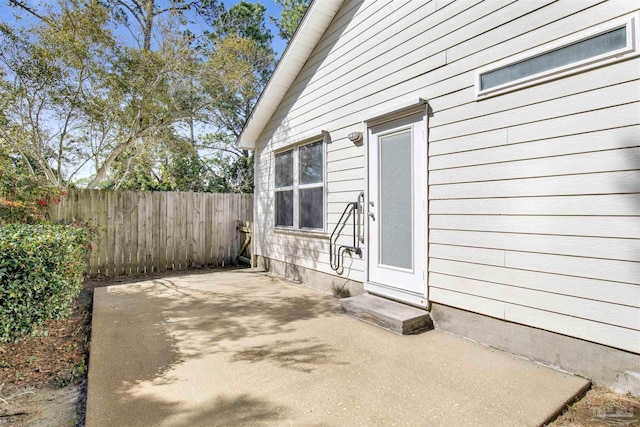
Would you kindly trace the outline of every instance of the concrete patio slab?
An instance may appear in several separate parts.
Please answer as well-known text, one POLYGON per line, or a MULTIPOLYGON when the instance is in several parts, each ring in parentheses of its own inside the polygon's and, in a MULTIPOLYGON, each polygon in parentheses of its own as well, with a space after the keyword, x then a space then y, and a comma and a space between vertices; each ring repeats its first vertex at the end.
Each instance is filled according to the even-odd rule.
POLYGON ((435 330, 418 335, 400 336, 341 314, 338 300, 254 270, 238 270, 171 278, 95 289, 87 407, 87 426, 334 426, 503 425, 508 426, 539 425, 587 386, 589 382, 435 330))

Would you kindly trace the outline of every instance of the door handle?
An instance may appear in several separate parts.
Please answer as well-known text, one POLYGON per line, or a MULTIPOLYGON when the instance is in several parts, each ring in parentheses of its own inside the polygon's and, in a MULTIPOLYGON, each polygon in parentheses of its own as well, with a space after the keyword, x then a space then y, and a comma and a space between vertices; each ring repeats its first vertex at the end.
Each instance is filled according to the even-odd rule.
POLYGON ((372 220, 375 220, 375 216, 373 212, 368 212, 367 216, 368 214, 369 218, 370 216, 372 220))

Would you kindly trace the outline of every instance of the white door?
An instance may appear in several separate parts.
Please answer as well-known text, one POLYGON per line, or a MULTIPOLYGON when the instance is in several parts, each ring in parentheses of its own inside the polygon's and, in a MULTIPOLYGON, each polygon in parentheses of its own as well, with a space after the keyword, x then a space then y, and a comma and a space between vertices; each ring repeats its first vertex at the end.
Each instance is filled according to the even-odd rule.
POLYGON ((427 265, 427 137, 426 114, 420 113, 369 127, 368 144, 368 195, 366 208, 368 228, 367 261, 367 279, 365 288, 370 292, 417 305, 426 305, 427 265))

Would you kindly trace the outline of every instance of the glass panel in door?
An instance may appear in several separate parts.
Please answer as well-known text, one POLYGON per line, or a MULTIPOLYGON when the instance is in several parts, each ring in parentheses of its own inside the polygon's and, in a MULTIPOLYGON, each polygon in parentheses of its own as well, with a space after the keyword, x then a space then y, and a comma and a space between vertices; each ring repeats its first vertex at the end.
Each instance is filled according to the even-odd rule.
POLYGON ((379 137, 379 185, 380 219, 378 223, 380 240, 379 264, 409 270, 413 269, 413 191, 412 178, 413 174, 412 147, 412 133, 410 129, 379 137))

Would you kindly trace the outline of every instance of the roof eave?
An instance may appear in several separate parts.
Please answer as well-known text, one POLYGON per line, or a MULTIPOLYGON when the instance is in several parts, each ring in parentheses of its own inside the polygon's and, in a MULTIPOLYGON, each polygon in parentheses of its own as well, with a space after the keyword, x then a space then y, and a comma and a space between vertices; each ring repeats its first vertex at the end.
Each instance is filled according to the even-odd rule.
POLYGON ((246 150, 255 150, 257 140, 284 97, 287 91, 309 58, 315 47, 333 19, 344 0, 314 0, 310 5, 297 30, 284 52, 273 73, 258 100, 241 133, 236 142, 238 148, 246 150))

